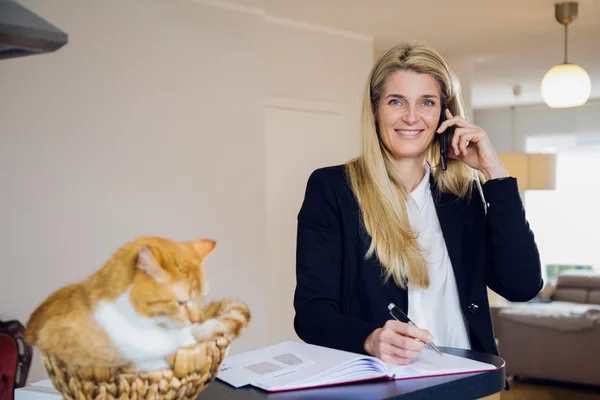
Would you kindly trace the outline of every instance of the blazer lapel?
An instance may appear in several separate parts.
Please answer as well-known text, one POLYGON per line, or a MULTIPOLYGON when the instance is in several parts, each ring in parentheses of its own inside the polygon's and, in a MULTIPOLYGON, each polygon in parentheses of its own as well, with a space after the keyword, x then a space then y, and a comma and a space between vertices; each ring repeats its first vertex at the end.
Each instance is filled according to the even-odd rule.
POLYGON ((440 192, 436 183, 431 179, 430 184, 431 190, 440 225, 449 255, 457 284, 459 294, 462 294, 466 288, 468 278, 462 265, 463 231, 463 226, 459 210, 459 208, 465 204, 454 196, 440 192))

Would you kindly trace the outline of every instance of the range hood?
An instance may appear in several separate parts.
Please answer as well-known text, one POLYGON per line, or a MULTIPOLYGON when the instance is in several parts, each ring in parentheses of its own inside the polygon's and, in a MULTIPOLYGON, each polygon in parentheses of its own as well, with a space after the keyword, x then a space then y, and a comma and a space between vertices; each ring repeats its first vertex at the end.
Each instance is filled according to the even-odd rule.
POLYGON ((68 41, 68 35, 40 17, 20 4, 13 0, 0 0, 0 60, 52 52, 57 50, 64 46, 68 41))

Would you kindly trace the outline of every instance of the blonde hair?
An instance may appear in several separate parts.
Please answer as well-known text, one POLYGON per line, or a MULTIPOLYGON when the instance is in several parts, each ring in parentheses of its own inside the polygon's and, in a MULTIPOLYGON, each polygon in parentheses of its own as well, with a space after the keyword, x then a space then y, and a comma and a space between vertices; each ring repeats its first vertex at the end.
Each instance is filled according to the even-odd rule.
MULTIPOLYGON (((397 175, 392 155, 383 143, 377 131, 375 115, 388 77, 399 70, 428 74, 435 78, 440 88, 442 106, 449 109, 453 115, 465 116, 458 78, 451 67, 438 52, 426 45, 418 43, 414 44, 402 44, 391 47, 380 57, 371 70, 364 92, 362 112, 362 132, 363 140, 361 156, 347 163, 346 168, 351 185, 360 207, 365 228, 372 238, 366 257, 370 257, 376 254, 384 270, 386 280, 392 277, 400 287, 405 288, 408 282, 423 287, 428 287, 429 283, 427 265, 408 218, 406 204, 409 193, 397 175)), ((449 159, 447 171, 443 171, 439 165, 439 143, 434 139, 425 158, 430 165, 433 177, 441 192, 451 193, 461 197, 470 196, 473 180, 478 178, 476 172, 462 162, 449 159)))

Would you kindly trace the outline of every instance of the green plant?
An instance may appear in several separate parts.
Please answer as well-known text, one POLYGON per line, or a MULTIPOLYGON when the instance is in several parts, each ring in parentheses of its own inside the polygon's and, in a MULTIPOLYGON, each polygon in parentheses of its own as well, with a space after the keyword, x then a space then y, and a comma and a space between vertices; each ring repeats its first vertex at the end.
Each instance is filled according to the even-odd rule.
POLYGON ((590 265, 576 265, 554 264, 545 265, 546 270, 547 282, 555 282, 559 275, 564 272, 570 270, 593 270, 593 267, 590 265))

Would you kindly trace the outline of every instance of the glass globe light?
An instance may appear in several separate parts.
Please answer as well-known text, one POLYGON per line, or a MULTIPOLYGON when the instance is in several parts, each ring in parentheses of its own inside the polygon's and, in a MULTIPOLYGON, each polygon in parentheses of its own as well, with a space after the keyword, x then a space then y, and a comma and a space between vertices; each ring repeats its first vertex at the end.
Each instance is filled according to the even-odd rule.
POLYGON ((576 64, 565 63, 554 66, 544 75, 541 85, 541 94, 543 99, 548 106, 552 108, 563 108, 580 106, 586 103, 591 93, 591 81, 589 76, 585 70, 576 64))

